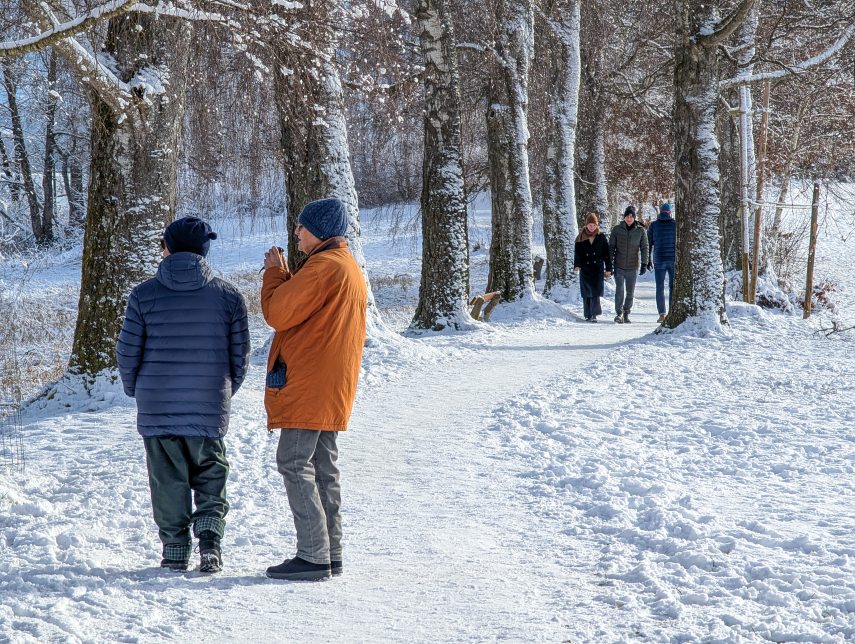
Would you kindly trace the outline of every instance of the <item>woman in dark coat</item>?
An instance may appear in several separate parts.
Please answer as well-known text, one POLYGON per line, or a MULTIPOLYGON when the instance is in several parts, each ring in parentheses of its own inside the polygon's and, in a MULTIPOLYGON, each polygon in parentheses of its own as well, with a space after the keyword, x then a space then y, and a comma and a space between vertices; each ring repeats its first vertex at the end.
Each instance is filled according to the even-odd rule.
POLYGON ((600 298, 604 292, 604 277, 610 277, 612 270, 612 263, 607 238, 599 229, 599 218, 594 212, 587 215, 586 222, 576 239, 574 253, 574 269, 580 273, 580 289, 584 304, 584 316, 586 321, 597 322, 597 316, 602 313, 600 298))

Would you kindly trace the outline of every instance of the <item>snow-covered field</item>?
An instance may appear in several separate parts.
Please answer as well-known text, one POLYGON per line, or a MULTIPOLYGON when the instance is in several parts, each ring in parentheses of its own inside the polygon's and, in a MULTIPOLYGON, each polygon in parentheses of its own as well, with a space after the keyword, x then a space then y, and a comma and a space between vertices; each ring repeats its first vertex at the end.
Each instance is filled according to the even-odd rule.
MULTIPOLYGON (((30 406, 25 416, 27 468, 24 474, 0 470, 0 642, 296 641, 306 642, 615 641, 784 641, 841 642, 855 639, 855 331, 827 338, 816 329, 830 324, 823 315, 807 321, 739 304, 728 305, 732 330, 699 339, 679 333, 655 335, 652 281, 644 277, 632 325, 580 324, 575 307, 499 311, 492 324, 467 333, 413 337, 367 351, 351 429, 340 439, 344 499, 345 575, 324 583, 286 583, 265 579, 263 569, 293 554, 293 526, 275 461, 275 439, 264 430, 262 366, 256 363, 234 401, 232 425, 226 441, 231 463, 224 571, 214 576, 167 573, 158 568, 160 547, 151 515, 143 450, 134 426, 135 403, 106 381, 89 400, 73 390, 30 406)), ((364 213, 365 249, 378 301, 395 331, 407 326, 418 284, 418 237, 386 235, 387 213, 364 213)), ((222 220, 211 258, 215 268, 253 293, 263 250, 282 238, 273 225, 237 228, 222 220)), ((2 265, 3 280, 26 275, 26 297, 74 307, 79 250, 52 258, 2 265)), ((820 243, 817 279, 834 279, 844 327, 855 322, 855 263, 848 220, 839 229, 829 225, 820 243)), ((473 291, 485 288, 486 256, 473 253, 473 291)), ((259 347, 268 334, 256 317, 252 336, 259 347)))

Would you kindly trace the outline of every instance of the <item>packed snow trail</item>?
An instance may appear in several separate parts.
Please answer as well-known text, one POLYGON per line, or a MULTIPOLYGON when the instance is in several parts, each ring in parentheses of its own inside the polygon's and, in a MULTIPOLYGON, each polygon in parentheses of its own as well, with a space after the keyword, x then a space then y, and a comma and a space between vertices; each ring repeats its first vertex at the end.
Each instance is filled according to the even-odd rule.
POLYGON ((91 398, 72 391, 26 413, 28 472, 12 484, 0 484, 0 641, 298 641, 302 642, 617 641, 774 641, 845 642, 855 639, 855 429, 855 369, 851 341, 816 334, 816 324, 737 303, 727 305, 732 327, 728 333, 650 335, 655 317, 650 279, 641 281, 632 325, 596 324, 538 318, 499 323, 472 333, 432 336, 368 350, 351 428, 340 437, 345 541, 345 576, 320 583, 281 583, 264 578, 264 568, 294 554, 293 526, 282 482, 275 468, 276 435, 267 436, 262 405, 263 368, 256 363, 236 399, 227 444, 232 468, 222 574, 172 574, 158 568, 160 547, 151 514, 142 444, 134 428, 134 406, 115 384, 100 382, 91 398))
POLYGON ((569 548, 560 515, 543 515, 537 497, 528 497, 517 478, 524 466, 510 460, 490 428, 495 407, 557 374, 572 373, 620 343, 650 331, 656 314, 639 312, 632 325, 541 322, 497 331, 494 338, 467 345, 467 335, 431 338, 434 354, 388 371, 386 379, 368 378, 359 395, 349 431, 340 437, 345 549, 345 576, 323 583, 282 583, 264 578, 265 567, 293 554, 293 527, 281 478, 275 468, 276 437, 264 431, 262 367, 255 365, 234 402, 230 433, 226 440, 231 466, 229 496, 232 506, 223 545, 225 570, 215 576, 167 573, 158 568, 160 549, 150 511, 143 450, 134 428, 133 404, 111 391, 95 412, 43 417, 28 428, 31 463, 25 484, 12 500, 12 513, 0 519, 12 557, 5 557, 0 584, 0 637, 15 641, 92 640, 153 641, 163 639, 358 641, 562 640, 569 614, 582 615, 596 586, 559 562, 556 550, 569 548))

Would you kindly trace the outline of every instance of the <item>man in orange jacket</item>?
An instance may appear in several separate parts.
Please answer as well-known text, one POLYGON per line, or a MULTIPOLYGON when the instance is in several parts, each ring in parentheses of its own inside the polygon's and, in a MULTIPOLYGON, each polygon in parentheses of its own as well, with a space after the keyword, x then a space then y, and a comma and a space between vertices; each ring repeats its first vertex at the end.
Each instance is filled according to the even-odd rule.
POLYGON ((297 556, 267 569, 267 577, 291 580, 317 580, 342 573, 340 472, 337 468, 337 433, 346 429, 352 411, 366 333, 367 286, 359 267, 349 251, 345 237, 348 221, 346 206, 338 199, 325 199, 308 203, 300 214, 296 232, 299 250, 308 257, 291 273, 276 246, 265 254, 261 307, 266 321, 276 332, 269 352, 265 399, 269 431, 281 429, 277 453, 277 467, 283 478, 297 533, 297 556))

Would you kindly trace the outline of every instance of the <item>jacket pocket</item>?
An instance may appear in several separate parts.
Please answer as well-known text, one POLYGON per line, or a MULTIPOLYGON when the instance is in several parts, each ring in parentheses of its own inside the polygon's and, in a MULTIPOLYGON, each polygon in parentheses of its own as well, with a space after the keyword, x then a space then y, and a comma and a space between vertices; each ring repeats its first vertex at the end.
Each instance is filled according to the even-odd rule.
POLYGON ((277 358, 271 371, 266 375, 266 387, 276 389, 280 389, 284 387, 286 383, 287 365, 278 358, 277 358))

